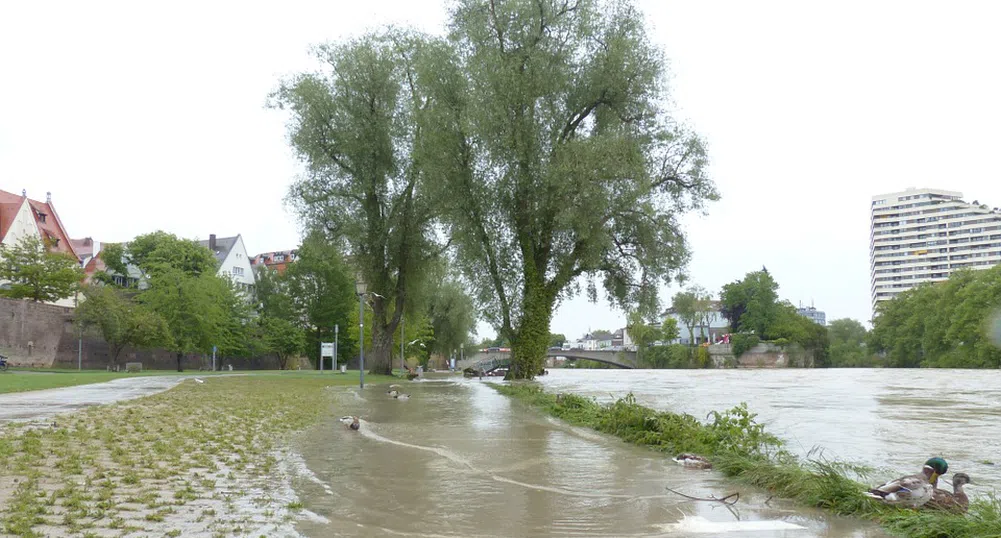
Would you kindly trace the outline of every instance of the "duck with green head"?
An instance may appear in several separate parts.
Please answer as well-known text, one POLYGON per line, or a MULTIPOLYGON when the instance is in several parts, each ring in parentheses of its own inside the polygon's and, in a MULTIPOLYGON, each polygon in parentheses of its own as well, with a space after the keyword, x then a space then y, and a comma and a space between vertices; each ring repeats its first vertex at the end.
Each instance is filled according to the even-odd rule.
POLYGON ((920 507, 932 499, 939 477, 947 473, 949 464, 939 456, 926 461, 920 474, 910 475, 893 480, 869 490, 866 495, 890 505, 912 507, 920 507))

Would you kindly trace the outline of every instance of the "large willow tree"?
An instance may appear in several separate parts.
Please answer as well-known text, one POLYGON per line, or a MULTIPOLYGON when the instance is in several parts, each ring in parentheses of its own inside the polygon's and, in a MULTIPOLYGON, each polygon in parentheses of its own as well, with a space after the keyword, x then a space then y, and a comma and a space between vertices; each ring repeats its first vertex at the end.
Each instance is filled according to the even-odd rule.
POLYGON ((512 345, 514 358, 509 378, 530 378, 540 371, 548 342, 551 316, 558 302, 586 288, 592 301, 601 285, 615 304, 626 310, 652 311, 658 304, 657 287, 677 275, 690 256, 678 217, 717 197, 713 183, 705 176, 706 154, 703 143, 667 115, 666 61, 647 35, 640 14, 627 3, 592 0, 459 0, 452 14, 449 38, 453 56, 420 66, 418 82, 432 98, 416 114, 424 134, 417 148, 425 167, 434 178, 435 198, 486 317, 512 345))
POLYGON ((322 71, 300 75, 284 82, 273 96, 273 105, 290 111, 289 138, 292 146, 306 166, 305 175, 293 185, 289 198, 308 228, 322 231, 328 240, 344 247, 350 264, 367 283, 372 311, 372 348, 368 354, 372 373, 391 373, 392 340, 410 293, 418 283, 429 260, 438 254, 431 226, 433 217, 424 191, 422 171, 412 152, 415 143, 422 135, 414 116, 425 99, 414 82, 415 63, 437 50, 417 35, 394 31, 367 35, 341 44, 320 46, 315 53, 322 64, 322 71))

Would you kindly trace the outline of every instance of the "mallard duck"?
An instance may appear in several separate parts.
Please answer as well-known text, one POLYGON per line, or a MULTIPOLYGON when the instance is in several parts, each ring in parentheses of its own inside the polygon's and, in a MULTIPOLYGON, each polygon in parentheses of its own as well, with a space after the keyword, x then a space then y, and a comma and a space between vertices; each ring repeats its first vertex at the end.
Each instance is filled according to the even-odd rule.
POLYGON ((353 430, 360 430, 360 421, 359 417, 355 416, 344 416, 339 419, 341 423, 353 430))
POLYGON ((964 513, 968 510, 969 501, 968 497, 962 489, 963 485, 973 483, 967 474, 959 472, 954 474, 952 483, 954 488, 952 493, 937 488, 934 490, 932 498, 924 507, 958 513, 964 513))
POLYGON ((919 507, 931 500, 939 476, 946 473, 948 469, 948 465, 943 458, 930 458, 923 467, 922 473, 903 477, 893 480, 871 489, 867 492, 868 496, 890 505, 912 507, 919 507))
POLYGON ((392 384, 388 387, 392 390, 392 389, 396 389, 401 388, 401 385, 397 384, 392 384))
POLYGON ((682 453, 673 458, 673 461, 687 468, 706 470, 712 468, 712 463, 705 457, 689 453, 682 453))
POLYGON ((399 400, 407 400, 411 397, 410 396, 409 394, 400 393, 393 397, 399 400))
POLYGON ((400 394, 398 390, 392 389, 394 390, 391 390, 387 391, 387 394, 392 397, 395 398, 400 394))

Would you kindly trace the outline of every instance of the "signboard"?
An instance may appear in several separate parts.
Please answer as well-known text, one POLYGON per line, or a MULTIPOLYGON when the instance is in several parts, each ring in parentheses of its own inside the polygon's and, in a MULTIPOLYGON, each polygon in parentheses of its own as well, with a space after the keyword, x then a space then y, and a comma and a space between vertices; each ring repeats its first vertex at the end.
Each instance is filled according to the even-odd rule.
POLYGON ((321 343, 321 358, 332 358, 334 355, 334 343, 321 343))

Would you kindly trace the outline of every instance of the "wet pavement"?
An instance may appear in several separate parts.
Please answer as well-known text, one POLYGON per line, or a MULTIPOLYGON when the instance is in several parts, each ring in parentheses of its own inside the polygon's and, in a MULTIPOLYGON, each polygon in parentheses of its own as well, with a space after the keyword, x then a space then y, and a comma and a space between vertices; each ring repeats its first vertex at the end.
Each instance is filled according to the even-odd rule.
POLYGON ((0 394, 0 423, 15 421, 46 419, 59 414, 72 412, 86 406, 105 404, 142 397, 166 390, 193 376, 139 376, 119 379, 107 382, 15 393, 0 394))

